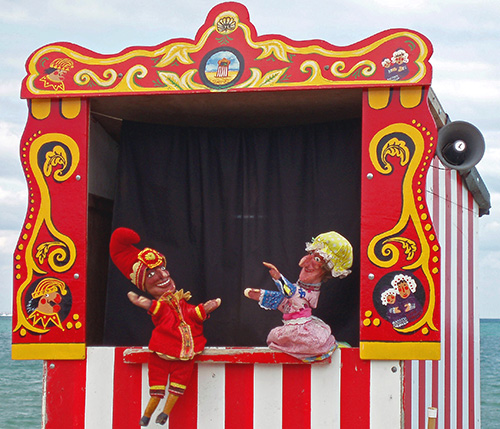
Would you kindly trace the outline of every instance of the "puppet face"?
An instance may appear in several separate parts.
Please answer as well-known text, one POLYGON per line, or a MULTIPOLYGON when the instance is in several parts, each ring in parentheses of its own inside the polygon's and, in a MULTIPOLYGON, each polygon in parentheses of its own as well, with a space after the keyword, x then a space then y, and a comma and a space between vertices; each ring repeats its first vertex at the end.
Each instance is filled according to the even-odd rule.
POLYGON ((327 271, 323 268, 325 263, 323 258, 319 254, 315 253, 312 253, 305 256, 300 260, 299 265, 302 269, 299 275, 299 280, 305 283, 310 284, 314 284, 321 283, 327 271))
POLYGON ((60 308, 60 303, 62 299, 60 294, 55 291, 54 292, 48 293, 42 296, 39 301, 37 308, 37 310, 46 314, 51 314, 59 312, 60 308))
POLYGON ((403 281, 398 283, 398 287, 399 295, 403 298, 407 298, 410 294, 410 289, 407 283, 408 282, 403 281))
POLYGON ((174 280, 170 277, 170 273, 167 271, 165 266, 161 266, 153 269, 148 269, 147 272, 145 282, 145 288, 148 293, 156 299, 160 297, 166 292, 171 291, 171 292, 175 291, 175 284, 174 280))

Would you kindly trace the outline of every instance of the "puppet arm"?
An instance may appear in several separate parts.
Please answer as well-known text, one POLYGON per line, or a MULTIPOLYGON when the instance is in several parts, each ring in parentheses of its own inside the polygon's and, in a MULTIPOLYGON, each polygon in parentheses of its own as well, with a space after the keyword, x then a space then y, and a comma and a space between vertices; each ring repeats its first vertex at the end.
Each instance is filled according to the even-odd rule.
POLYGON ((221 303, 221 299, 219 298, 211 300, 210 300, 203 304, 204 309, 207 315, 209 314, 219 307, 221 303))
POLYGON ((139 296, 139 295, 131 291, 127 293, 127 295, 130 301, 135 305, 144 309, 148 311, 150 308, 152 304, 152 300, 149 299, 143 296, 139 296))
POLYGON ((274 265, 266 262, 262 262, 268 269, 269 267, 269 272, 275 283, 278 289, 284 296, 289 297, 294 294, 296 290, 296 286, 287 280, 279 271, 274 265))
POLYGON ((278 289, 284 296, 289 297, 293 296, 296 290, 296 286, 287 279, 282 275, 281 275, 279 279, 275 279, 274 281, 278 289))

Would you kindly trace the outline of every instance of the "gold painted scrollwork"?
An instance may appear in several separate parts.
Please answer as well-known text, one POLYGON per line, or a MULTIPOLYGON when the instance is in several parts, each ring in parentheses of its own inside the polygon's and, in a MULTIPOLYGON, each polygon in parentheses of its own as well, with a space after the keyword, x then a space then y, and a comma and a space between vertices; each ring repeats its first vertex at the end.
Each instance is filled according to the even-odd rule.
POLYGON ((331 66, 331 71, 334 76, 338 78, 348 78, 348 77, 361 75, 365 77, 370 77, 375 73, 377 68, 373 61, 369 60, 362 60, 353 66, 349 71, 344 73, 342 72, 345 68, 345 62, 341 61, 337 61, 331 66))
POLYGON ((52 220, 51 197, 48 183, 49 177, 59 183, 68 180, 73 174, 79 163, 80 155, 77 143, 69 136, 58 133, 49 133, 37 137, 31 144, 29 150, 29 161, 40 196, 39 207, 34 226, 30 223, 24 226, 31 231, 25 253, 25 260, 27 277, 19 288, 16 295, 16 306, 18 310, 18 319, 14 332, 23 326, 33 332, 40 333, 47 332, 47 329, 36 327, 29 323, 23 310, 23 296, 25 291, 31 284, 34 274, 44 275, 48 272, 43 266, 46 261, 51 271, 58 273, 66 272, 74 265, 76 258, 76 247, 71 238, 58 230, 52 220), (54 240, 44 242, 36 245, 37 239, 44 226, 54 240))
POLYGON ((368 258, 376 266, 387 269, 394 267, 403 257, 407 264, 401 268, 405 270, 414 270, 420 268, 428 282, 429 288, 429 304, 425 315, 415 324, 407 328, 397 330, 401 332, 414 332, 427 323, 430 329, 437 330, 432 319, 436 301, 434 280, 430 270, 430 245, 417 211, 413 186, 413 180, 423 156, 425 144, 421 131, 412 125, 401 123, 395 123, 379 131, 372 139, 369 148, 370 158, 373 165, 380 174, 387 175, 392 174, 394 168, 391 162, 398 161, 400 166, 407 166, 402 183, 402 205, 399 219, 394 227, 373 237, 368 246, 368 258), (404 231, 411 225, 416 230, 418 242, 404 236, 404 231))

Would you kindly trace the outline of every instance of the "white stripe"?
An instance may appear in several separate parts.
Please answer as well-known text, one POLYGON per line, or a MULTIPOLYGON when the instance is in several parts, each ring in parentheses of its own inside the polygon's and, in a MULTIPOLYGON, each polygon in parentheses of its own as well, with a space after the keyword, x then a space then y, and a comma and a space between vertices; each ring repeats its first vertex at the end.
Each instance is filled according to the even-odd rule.
POLYGON ((207 365, 198 365, 198 427, 205 429, 219 429, 224 427, 225 412, 224 414, 225 398, 224 392, 225 390, 225 364, 211 364, 207 365))
POLYGON ((95 348, 87 348, 86 374, 85 413, 85 428, 89 429, 96 428, 109 428, 113 427, 112 423, 113 415, 113 391, 114 385, 113 381, 114 375, 114 348, 110 347, 97 347, 95 348))
POLYGON ((282 427, 282 415, 283 405, 282 407, 283 395, 282 386, 283 378, 282 365, 277 365, 255 364, 254 371, 254 429, 276 429, 282 427))
MULTIPOLYGON (((473 274, 474 294, 474 373, 474 394, 475 420, 477 429, 481 427, 480 400, 480 327, 479 314, 477 308, 478 288, 476 270, 473 274)), ((478 256, 477 241, 479 215, 478 217, 479 208, 476 202, 474 202, 473 232, 473 237, 469 237, 473 242, 473 254, 474 266, 477 267, 478 256)))
POLYGON ((445 397, 444 393, 445 385, 445 368, 446 364, 445 357, 445 346, 446 342, 445 335, 445 322, 446 318, 445 309, 445 304, 447 301, 447 297, 445 289, 446 274, 445 265, 446 243, 446 211, 445 172, 444 167, 439 161, 439 193, 440 197, 439 220, 439 234, 441 249, 441 359, 439 362, 439 386, 438 417, 438 425, 439 429, 444 429, 444 420, 443 416, 444 412, 445 397))
POLYGON ((340 370, 342 349, 338 349, 332 356, 332 362, 329 364, 312 365, 311 372, 311 428, 317 428, 340 429, 340 370))
POLYGON ((419 425, 419 415, 418 411, 419 411, 421 405, 419 399, 419 370, 418 361, 414 360, 410 364, 411 370, 411 406, 411 427, 417 429, 418 429, 419 425))
POLYGON ((372 360, 370 364, 371 365, 370 376, 370 427, 375 428, 397 428, 401 426, 402 414, 401 416, 402 402, 401 392, 402 374, 401 367, 399 361, 378 361, 372 360))
POLYGON ((469 335, 469 307, 468 294, 469 290, 468 273, 468 245, 469 240, 468 221, 468 191, 464 184, 461 189, 463 206, 462 221, 462 258, 463 262, 462 267, 462 295, 463 297, 462 308, 458 310, 462 312, 463 316, 462 325, 462 364, 463 382, 461 395, 462 407, 463 411, 462 417, 464 426, 468 426, 469 412, 468 395, 469 397, 469 358, 468 354, 469 348, 469 344, 472 339, 469 335))

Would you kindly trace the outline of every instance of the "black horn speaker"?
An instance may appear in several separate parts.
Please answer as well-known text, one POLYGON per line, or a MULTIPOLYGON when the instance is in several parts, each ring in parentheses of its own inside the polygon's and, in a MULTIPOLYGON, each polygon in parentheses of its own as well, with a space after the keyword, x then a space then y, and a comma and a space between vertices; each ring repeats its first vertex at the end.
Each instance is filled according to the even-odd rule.
POLYGON ((484 154, 485 148, 485 144, 484 139, 480 131, 473 125, 467 122, 461 121, 454 121, 447 124, 439 130, 437 147, 436 152, 440 160, 446 167, 463 172, 468 171, 480 161, 484 154))

